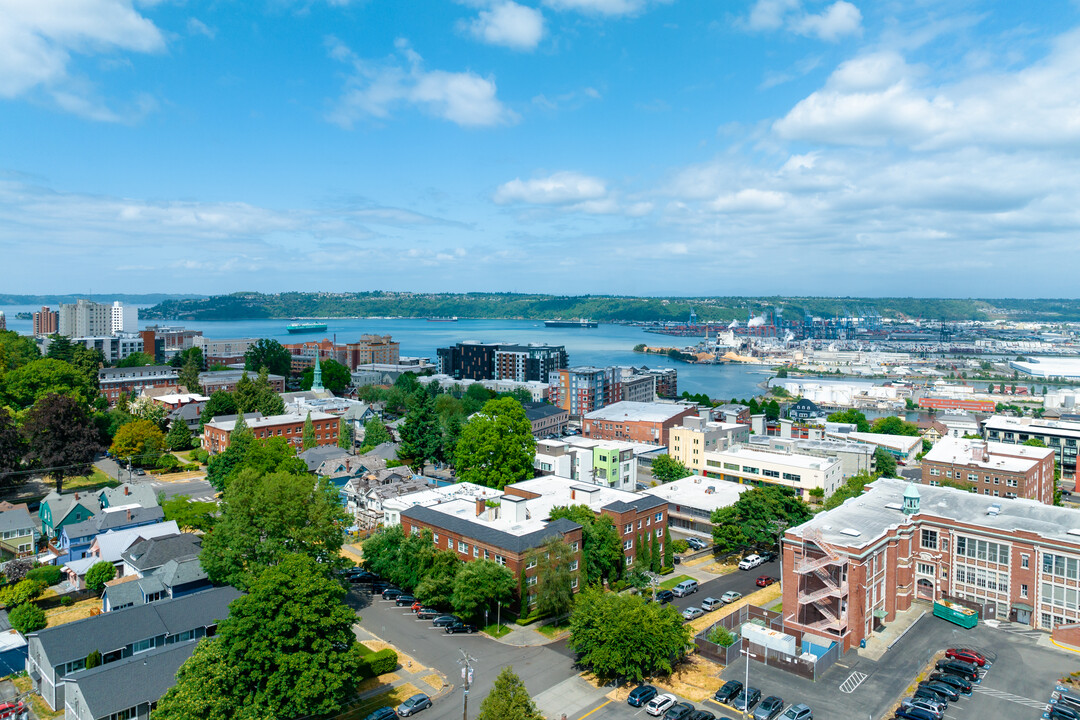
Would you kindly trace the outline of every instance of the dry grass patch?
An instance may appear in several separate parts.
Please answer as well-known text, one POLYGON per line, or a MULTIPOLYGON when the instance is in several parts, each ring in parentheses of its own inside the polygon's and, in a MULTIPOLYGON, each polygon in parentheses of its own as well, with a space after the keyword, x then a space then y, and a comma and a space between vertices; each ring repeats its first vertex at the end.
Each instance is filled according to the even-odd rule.
POLYGON ((44 611, 48 623, 47 627, 52 627, 84 619, 100 613, 101 609, 101 600, 97 598, 91 598, 73 604, 69 606, 58 606, 44 611))
POLYGON ((362 550, 360 544, 355 544, 351 545, 343 545, 340 551, 341 555, 346 558, 357 563, 361 562, 363 558, 362 550))
POLYGON ((713 562, 704 566, 703 569, 707 572, 718 575, 725 575, 737 570, 737 560, 733 561, 722 562, 713 562))
POLYGON ((444 681, 441 675, 434 673, 432 673, 423 678, 424 682, 430 686, 435 691, 439 690, 444 686, 444 681))
POLYGON ((365 679, 358 684, 355 691, 357 695, 373 690, 382 685, 388 685, 401 679, 399 675, 395 673, 388 673, 383 675, 365 679))
POLYGON ((719 676, 723 666, 707 660, 698 655, 691 655, 676 667, 676 671, 669 676, 656 678, 650 682, 664 691, 670 692, 695 702, 701 702, 715 694, 722 684, 722 680, 719 676))
POLYGON ((410 683, 405 683, 357 703, 341 714, 334 716, 334 720, 360 720, 378 708, 385 706, 395 707, 411 696, 421 691, 414 685, 410 683))
MULTIPOLYGON (((51 711, 40 695, 35 693, 28 696, 27 699, 35 715, 42 720, 52 720, 56 718, 60 718, 64 716, 64 710, 56 711, 51 711)), ((25 674, 10 678, 20 694, 27 693, 32 690, 32 680, 25 674)))
POLYGON ((391 644, 381 640, 366 640, 361 643, 375 652, 389 648, 397 652, 399 667, 408 669, 410 673, 420 672, 426 670, 426 667, 416 663, 412 657, 406 654, 391 644))

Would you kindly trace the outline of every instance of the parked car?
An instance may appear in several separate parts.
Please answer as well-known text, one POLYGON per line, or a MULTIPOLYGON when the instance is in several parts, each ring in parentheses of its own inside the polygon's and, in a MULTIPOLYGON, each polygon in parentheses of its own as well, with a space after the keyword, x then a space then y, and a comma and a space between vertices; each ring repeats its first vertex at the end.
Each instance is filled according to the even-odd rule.
POLYGON ((696 710, 694 713, 688 716, 687 720, 716 720, 716 716, 711 712, 704 710, 696 710))
POLYGON ((396 711, 391 707, 386 706, 377 709, 364 718, 364 720, 390 720, 397 717, 396 711))
POLYGON ((477 626, 460 622, 456 622, 445 627, 446 633, 451 634, 464 633, 471 634, 477 632, 477 626))
POLYGON ((730 703, 731 700, 742 691, 743 686, 742 682, 735 680, 729 680, 717 690, 714 696, 714 700, 721 703, 730 703))
POLYGON ((975 650, 963 648, 950 648, 946 650, 946 658, 958 660, 972 664, 983 668, 989 660, 983 653, 975 650))
POLYGON ((5 720, 26 720, 29 716, 29 710, 21 700, 17 702, 7 702, 0 704, 0 719, 5 720))
POLYGON ((807 704, 799 704, 793 705, 786 710, 781 717, 781 720, 813 720, 812 710, 807 704))
POLYGON ((723 606, 723 601, 712 597, 707 597, 701 601, 701 609, 708 612, 723 606))
POLYGON ((762 559, 762 564, 766 563, 771 562, 777 559, 777 553, 774 551, 763 551, 758 554, 762 559))
POLYGON ((948 699, 942 694, 937 692, 930 688, 917 686, 912 696, 917 699, 929 700, 933 702, 948 705, 948 699))
POLYGON ((977 667, 964 661, 944 659, 937 661, 935 665, 936 669, 968 679, 975 683, 979 678, 977 667))
POLYGON ((631 691, 627 698, 628 704, 634 707, 640 707, 658 695, 658 690, 653 686, 646 684, 642 684, 631 691))
POLYGON ((724 593, 721 597, 722 602, 726 604, 732 603, 742 598, 742 594, 738 592, 734 591, 729 591, 724 593))
POLYGON ((702 609, 695 607, 688 607, 682 611, 682 615, 684 619, 688 621, 695 619, 704 615, 704 611, 702 609))
POLYGON ((439 615, 433 619, 433 626, 438 627, 445 627, 462 621, 455 616, 451 615, 439 615))
POLYGON ((387 589, 393 587, 390 583, 384 580, 376 580, 372 582, 372 594, 380 594, 387 589))
POLYGON ((691 703, 681 702, 670 707, 663 716, 663 720, 688 720, 689 716, 692 715, 695 709, 691 703))
POLYGON ((941 672, 934 672, 929 675, 928 679, 934 681, 942 682, 953 687, 963 694, 971 695, 973 684, 967 679, 959 676, 941 672))
POLYGON ((901 707, 894 714, 894 720, 940 720, 940 716, 928 710, 917 707, 909 707, 905 708, 901 707))
POLYGON ((421 602, 418 600, 413 602, 410 608, 414 613, 418 612, 423 606, 421 602))
POLYGON ((941 720, 944 714, 946 707, 940 702, 927 698, 911 697, 913 698, 906 698, 901 701, 901 708, 904 709, 911 707, 923 708, 937 716, 937 720, 941 720))
POLYGON ((674 593, 670 590, 661 590, 656 593, 655 599, 658 603, 663 604, 671 602, 675 599, 674 593))
POLYGON ((434 608, 426 607, 421 607, 416 613, 418 619, 433 619, 442 615, 442 611, 434 608))
POLYGON ((753 709, 761 699, 761 693, 758 688, 748 687, 743 689, 731 702, 732 706, 741 711, 749 711, 753 709))
POLYGON ((395 605, 398 607, 411 607, 417 600, 414 595, 406 594, 400 594, 395 599, 395 605))
POLYGON ((756 584, 759 587, 766 587, 776 582, 776 578, 765 575, 757 577, 756 584))
POLYGON ((784 709, 784 703, 783 699, 777 696, 768 696, 762 700, 753 713, 753 720, 771 720, 784 709))
POLYGON ((401 590, 391 586, 389 586, 382 590, 381 595, 384 600, 391 600, 396 598, 403 594, 401 590))
POLYGON ((419 693, 412 696, 406 700, 397 708, 397 712, 400 717, 405 717, 410 716, 419 711, 427 708, 431 706, 431 700, 425 693, 419 693))
POLYGON ((705 541, 695 537, 691 537, 686 540, 688 546, 694 550, 698 551, 706 549, 708 545, 705 541))
POLYGON ((950 685, 940 682, 927 680, 919 683, 919 687, 924 687, 940 694, 948 701, 953 702, 959 700, 960 694, 958 690, 950 685))
POLYGON ((650 715, 655 716, 659 716, 676 703, 677 699, 672 694, 662 694, 655 697, 645 705, 645 711, 650 715))
POLYGON ((684 597, 696 592, 698 589, 698 581, 691 579, 679 583, 671 590, 676 597, 684 597))
POLYGON ((1048 713, 1050 720, 1080 720, 1080 710, 1069 704, 1059 702, 1049 705, 1048 713))
POLYGON ((741 570, 750 570, 762 564, 763 560, 758 554, 751 554, 738 563, 738 568, 741 570))

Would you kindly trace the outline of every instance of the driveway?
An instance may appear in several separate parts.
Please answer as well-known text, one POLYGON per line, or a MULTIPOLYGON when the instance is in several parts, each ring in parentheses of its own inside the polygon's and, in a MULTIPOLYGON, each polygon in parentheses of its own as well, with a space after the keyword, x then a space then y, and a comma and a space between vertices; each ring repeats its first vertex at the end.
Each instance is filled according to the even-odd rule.
MULTIPOLYGON (((701 601, 708 597, 720 598, 725 592, 735 591, 740 593, 744 596, 759 589, 756 585, 756 579, 765 574, 779 579, 780 571, 780 562, 775 560, 748 571, 737 570, 700 584, 697 592, 682 598, 676 598, 671 604, 680 610, 693 606, 700 607, 701 601)), ((675 575, 682 574, 677 565, 675 575)))
MULTIPOLYGON (((359 586, 352 586, 347 601, 361 615, 360 626, 412 656, 418 661, 443 673, 456 686, 450 695, 441 699, 430 709, 423 712, 425 720, 456 719, 462 717, 461 667, 458 663, 463 649, 474 659, 474 682, 469 695, 469 716, 476 717, 480 703, 488 694, 496 677, 503 667, 511 666, 526 684, 531 696, 535 698, 547 690, 577 675, 572 652, 566 648, 565 641, 549 645, 522 648, 505 645, 479 634, 469 635, 465 634, 447 635, 443 629, 433 627, 430 620, 417 620, 409 608, 397 608, 392 601, 384 601, 359 586)), ((555 707, 548 712, 567 712, 555 707)), ((575 706, 581 699, 574 699, 575 706)))

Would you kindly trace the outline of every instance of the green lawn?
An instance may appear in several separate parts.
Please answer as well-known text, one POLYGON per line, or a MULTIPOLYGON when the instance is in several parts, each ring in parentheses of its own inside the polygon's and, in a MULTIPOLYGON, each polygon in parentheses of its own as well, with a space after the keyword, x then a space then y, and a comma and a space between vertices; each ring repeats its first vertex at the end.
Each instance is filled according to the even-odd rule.
POLYGON ((569 630, 569 623, 565 624, 549 624, 538 628, 538 631, 550 638, 554 638, 564 632, 569 630))
POLYGON ((687 580, 691 580, 695 579, 688 575, 678 575, 664 581, 659 585, 659 589, 663 589, 670 590, 680 583, 687 580))
POLYGON ((340 714, 333 716, 334 720, 358 720, 365 717, 376 709, 387 706, 395 707, 411 696, 419 692, 418 688, 410 683, 406 683, 360 701, 340 714))
POLYGON ((496 638, 503 637, 511 632, 511 628, 504 624, 499 625, 491 624, 481 628, 482 631, 496 638))

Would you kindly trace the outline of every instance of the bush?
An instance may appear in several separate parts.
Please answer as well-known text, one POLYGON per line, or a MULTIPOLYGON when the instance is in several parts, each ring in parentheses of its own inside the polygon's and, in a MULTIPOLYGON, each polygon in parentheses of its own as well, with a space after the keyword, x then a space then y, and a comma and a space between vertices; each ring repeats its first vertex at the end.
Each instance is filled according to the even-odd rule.
POLYGON ((26 573, 26 579, 32 579, 44 582, 46 586, 50 586, 58 584, 61 580, 63 573, 59 567, 51 565, 46 565, 33 569, 26 573))
POLYGON ((175 471, 179 468, 180 464, 179 460, 171 454, 161 455, 156 464, 156 468, 167 473, 175 471))
POLYGON ((27 578, 14 585, 7 586, 2 590, 0 590, 0 603, 9 608, 15 607, 26 603, 40 596, 47 587, 42 581, 29 578, 27 578))
POLYGON ((682 539, 678 539, 673 541, 672 545, 672 549, 674 553, 679 554, 685 553, 689 548, 687 541, 682 539))
POLYGON ((728 647, 734 644, 737 639, 731 632, 721 625, 716 625, 708 634, 706 637, 707 640, 723 647, 728 647))
POLYGON ((182 465, 180 469, 184 471, 197 471, 201 469, 200 463, 188 463, 182 465))
POLYGON ((104 587, 105 583, 113 579, 116 573, 115 567, 111 562, 105 561, 99 561, 89 568, 86 575, 86 584, 89 589, 96 591, 100 591, 104 587))
POLYGON ((201 449, 196 449, 191 452, 191 456, 201 464, 207 464, 209 460, 209 455, 208 451, 201 449))
POLYGON ((674 567, 664 567, 660 570, 659 574, 663 576, 664 575, 669 575, 674 573, 674 567))
POLYGON ((365 678, 374 677, 391 672, 398 666, 398 657, 396 653, 393 649, 387 648, 376 652, 372 653, 364 657, 360 672, 361 676, 365 678))
POLYGON ((514 622, 520 626, 526 626, 544 617, 538 610, 534 610, 527 615, 519 618, 514 622))
POLYGON ((65 595, 60 598, 60 604, 65 607, 73 605, 75 601, 72 597, 65 595))
POLYGON ((43 610, 28 602, 24 602, 9 612, 9 621, 13 628, 23 635, 45 628, 47 624, 47 621, 43 610))
POLYGON ((30 560, 24 559, 16 559, 8 562, 4 568, 4 575, 9 583, 16 583, 24 579, 27 573, 33 568, 33 564, 30 560))

